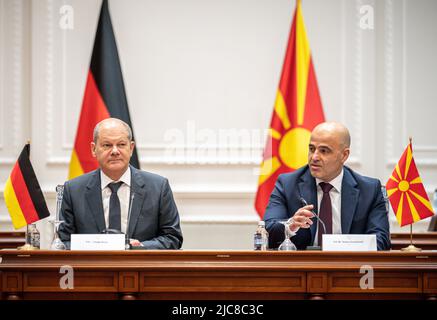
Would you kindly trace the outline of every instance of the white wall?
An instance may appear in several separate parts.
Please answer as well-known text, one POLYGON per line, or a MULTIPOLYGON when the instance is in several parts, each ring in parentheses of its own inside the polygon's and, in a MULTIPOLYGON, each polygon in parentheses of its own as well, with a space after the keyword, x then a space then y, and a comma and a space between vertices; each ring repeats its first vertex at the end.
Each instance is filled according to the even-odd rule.
MULTIPOLYGON (((182 0, 110 0, 110 7, 142 168, 169 177, 181 215, 185 248, 213 249, 217 248, 250 249, 257 218, 252 204, 257 185, 257 171, 272 111, 295 4, 294 0, 182 0)), ((303 11, 326 118, 343 122, 352 130, 352 155, 348 165, 360 172, 386 181, 407 143, 409 135, 413 137, 415 159, 428 193, 437 188, 437 145, 433 125, 437 116, 435 84, 437 40, 437 2, 430 0, 379 1, 339 0, 304 0, 303 11), (368 4, 375 10, 374 29, 360 29, 360 8, 368 4)), ((70 154, 74 140, 101 0, 0 0, 0 187, 1 191, 21 148, 28 138, 32 143, 32 162, 53 214, 55 206, 54 187, 66 179, 70 154), (74 11, 74 29, 66 30, 60 27, 60 7, 69 4, 74 11)), ((0 230, 12 230, 2 193, 0 199, 0 230)), ((43 243, 48 243, 51 234, 47 222, 38 223, 43 234, 43 243)), ((425 231, 429 222, 425 220, 415 225, 414 230, 425 231)), ((400 231, 391 213, 392 231, 400 231)))

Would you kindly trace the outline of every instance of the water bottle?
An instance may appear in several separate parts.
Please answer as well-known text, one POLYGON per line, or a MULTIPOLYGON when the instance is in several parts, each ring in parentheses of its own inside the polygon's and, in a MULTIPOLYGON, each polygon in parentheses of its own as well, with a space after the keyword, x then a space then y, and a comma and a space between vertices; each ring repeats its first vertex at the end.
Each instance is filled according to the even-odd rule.
POLYGON ((32 246, 38 249, 40 249, 40 233, 37 228, 35 224, 30 224, 29 226, 29 230, 30 238, 29 236, 30 243, 32 246))
POLYGON ((254 250, 264 251, 267 250, 268 246, 268 233, 266 229, 265 228, 265 223, 264 221, 260 221, 259 220, 257 229, 254 235, 254 250))

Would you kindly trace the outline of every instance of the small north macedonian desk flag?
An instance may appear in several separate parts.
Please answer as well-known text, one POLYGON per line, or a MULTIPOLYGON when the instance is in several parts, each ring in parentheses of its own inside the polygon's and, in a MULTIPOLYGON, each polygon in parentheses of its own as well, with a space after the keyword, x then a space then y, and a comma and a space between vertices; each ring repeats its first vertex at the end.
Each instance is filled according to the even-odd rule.
POLYGON ((403 153, 386 185, 387 193, 398 222, 401 227, 407 225, 409 225, 426 218, 433 216, 434 213, 428 197, 423 185, 412 154, 412 145, 411 141, 403 153))
POLYGON ((6 183, 4 195, 6 205, 11 217, 14 228, 18 229, 32 223, 47 217, 51 214, 50 213, 47 207, 46 202, 39 184, 30 161, 30 145, 26 144, 13 168, 13 169, 6 183))

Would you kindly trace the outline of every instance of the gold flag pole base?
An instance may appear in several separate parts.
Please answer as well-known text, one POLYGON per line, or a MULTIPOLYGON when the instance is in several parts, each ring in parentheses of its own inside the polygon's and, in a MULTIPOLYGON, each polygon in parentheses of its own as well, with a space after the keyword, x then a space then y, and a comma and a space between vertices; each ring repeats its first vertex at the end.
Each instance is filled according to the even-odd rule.
POLYGON ((401 248, 401 251, 410 252, 418 252, 422 251, 422 249, 414 246, 413 243, 413 239, 412 224, 410 224, 410 245, 407 247, 401 248))
POLYGON ((32 244, 27 243, 26 244, 17 248, 17 250, 27 251, 38 250, 40 250, 36 247, 31 245, 32 244))
POLYGON ((401 248, 401 251, 412 252, 418 252, 422 251, 422 249, 414 246, 415 245, 410 244, 412 245, 410 245, 407 247, 401 248))

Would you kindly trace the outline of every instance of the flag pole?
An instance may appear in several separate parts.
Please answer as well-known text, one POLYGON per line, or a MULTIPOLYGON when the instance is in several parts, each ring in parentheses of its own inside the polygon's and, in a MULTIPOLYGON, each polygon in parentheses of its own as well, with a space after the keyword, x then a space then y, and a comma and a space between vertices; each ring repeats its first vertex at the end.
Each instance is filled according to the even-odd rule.
MULTIPOLYGON (((34 250, 36 250, 39 249, 32 245, 32 241, 31 237, 32 237, 31 233, 29 229, 29 224, 27 224, 26 227, 25 239, 25 243, 24 245, 17 248, 18 250, 29 251, 34 250)), ((30 145, 30 139, 28 139, 27 142, 28 145, 30 145)), ((30 158, 30 153, 29 156, 30 158)))
POLYGON ((413 235, 412 228, 412 224, 410 224, 410 245, 406 247, 402 248, 401 247, 401 251, 414 252, 418 252, 422 251, 422 249, 415 246, 414 247, 413 240, 413 235))
MULTIPOLYGON (((401 251, 414 252, 418 252, 422 251, 422 249, 415 246, 414 247, 413 240, 413 234, 412 227, 413 223, 411 223, 410 226, 410 245, 406 247, 402 248, 401 247, 401 251)), ((412 138, 410 135, 409 140, 409 142, 412 146, 412 138)))

